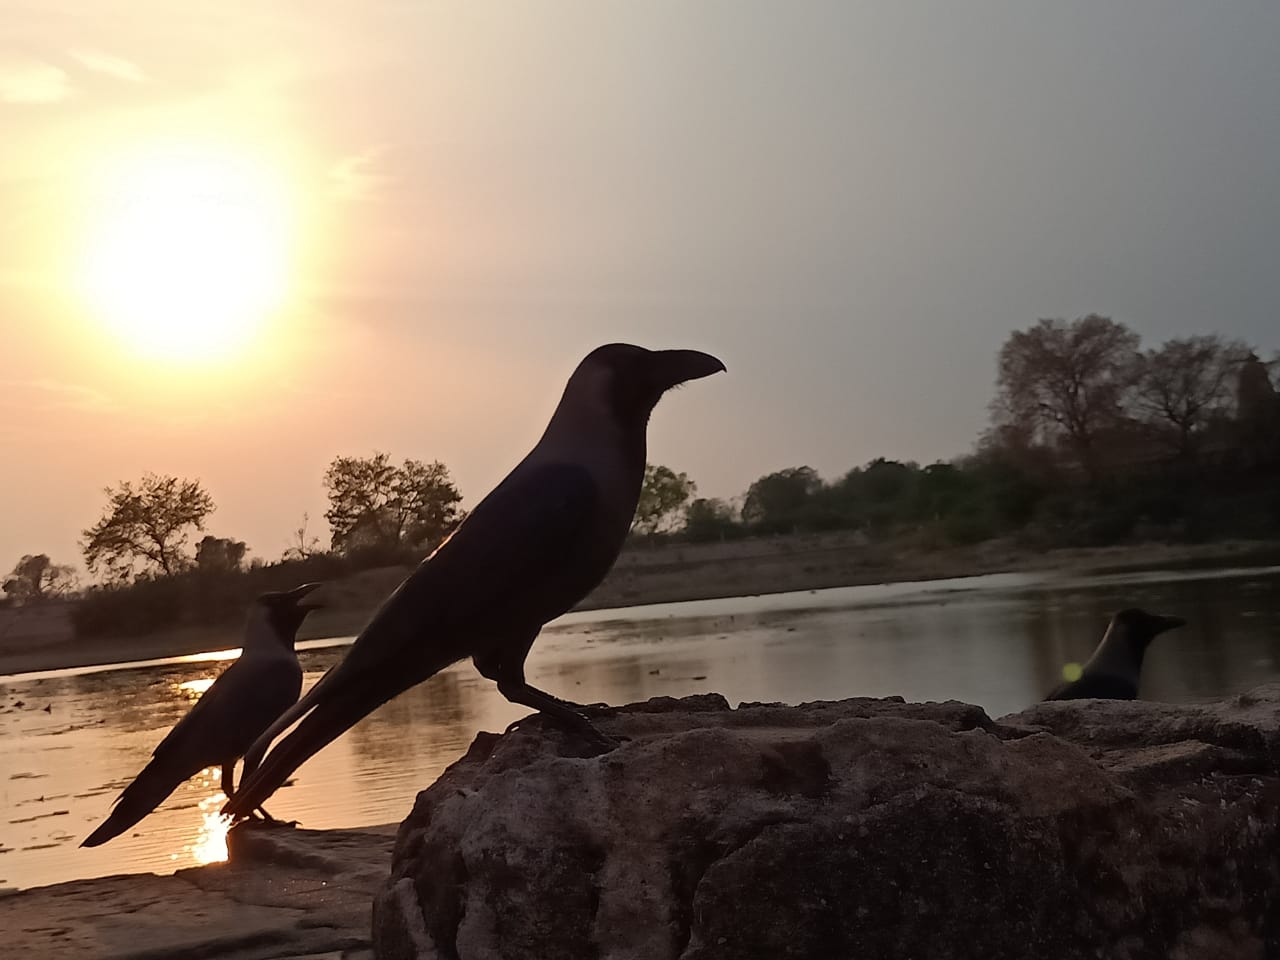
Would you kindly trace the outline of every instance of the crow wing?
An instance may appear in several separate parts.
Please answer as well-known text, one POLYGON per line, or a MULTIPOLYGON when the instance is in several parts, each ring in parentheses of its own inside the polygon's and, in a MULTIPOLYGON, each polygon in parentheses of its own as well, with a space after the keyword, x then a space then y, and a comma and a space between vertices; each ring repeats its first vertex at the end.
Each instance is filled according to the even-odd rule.
POLYGON ((230 758, 241 756, 257 736, 296 701, 301 690, 302 673, 296 659, 276 658, 242 657, 225 670, 156 748, 153 755, 158 759, 181 755, 188 759, 198 758, 202 764, 219 764, 230 758))

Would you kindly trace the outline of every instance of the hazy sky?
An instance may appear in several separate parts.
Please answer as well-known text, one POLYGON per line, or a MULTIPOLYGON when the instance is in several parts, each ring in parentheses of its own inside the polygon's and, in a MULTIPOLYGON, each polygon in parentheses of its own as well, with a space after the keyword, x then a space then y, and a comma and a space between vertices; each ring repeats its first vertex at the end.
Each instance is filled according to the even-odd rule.
POLYGON ((691 473, 704 495, 735 496, 762 472, 807 462, 829 477, 877 455, 929 461, 966 452, 985 422, 997 348, 1008 332, 1045 316, 1114 315, 1149 340, 1216 330, 1271 350, 1280 344, 1280 5, 1273 2, 769 2, 278 2, 266 3, 0 1, 0 568, 33 551, 79 563, 78 535, 100 515, 103 486, 150 471, 201 477, 218 505, 210 532, 247 540, 252 553, 274 560, 305 510, 323 536, 321 472, 334 455, 373 452, 446 461, 472 504, 534 443, 574 363, 593 346, 613 340, 711 350, 727 362, 729 374, 692 385, 661 404, 650 430, 651 459, 691 473), (264 266, 271 313, 216 362, 147 358, 122 335, 121 307, 140 302, 197 332, 259 289, 221 261, 264 266), (162 188, 179 155, 230 173, 249 219, 190 237, 162 188), (83 280, 95 255, 116 287, 107 294, 83 280), (279 228, 278 264, 254 246, 279 228))

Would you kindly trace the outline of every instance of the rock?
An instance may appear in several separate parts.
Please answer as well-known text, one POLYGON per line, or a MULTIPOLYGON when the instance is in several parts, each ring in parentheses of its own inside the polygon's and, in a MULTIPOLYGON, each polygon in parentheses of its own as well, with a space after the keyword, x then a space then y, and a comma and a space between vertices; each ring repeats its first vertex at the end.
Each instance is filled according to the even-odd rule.
POLYGON ((994 722, 974 706, 862 699, 800 705, 746 704, 732 711, 721 697, 665 698, 597 714, 603 730, 629 740, 611 753, 590 757, 580 741, 533 718, 503 737, 481 734, 466 755, 422 793, 397 834, 392 869, 374 904, 373 947, 382 960, 666 960, 779 960, 783 958, 1088 958, 1210 960, 1280 957, 1280 779, 1280 685, 1234 699, 1192 706, 1092 701, 1052 702, 994 722))
POLYGON ((369 956, 369 903, 376 890, 385 879, 391 844, 390 831, 381 827, 352 832, 236 828, 229 836, 233 862, 183 870, 172 876, 124 875, 76 881, 12 893, 0 900, 0 926, 4 930, 2 955, 47 960, 156 960, 197 956, 209 960, 366 960, 369 956))

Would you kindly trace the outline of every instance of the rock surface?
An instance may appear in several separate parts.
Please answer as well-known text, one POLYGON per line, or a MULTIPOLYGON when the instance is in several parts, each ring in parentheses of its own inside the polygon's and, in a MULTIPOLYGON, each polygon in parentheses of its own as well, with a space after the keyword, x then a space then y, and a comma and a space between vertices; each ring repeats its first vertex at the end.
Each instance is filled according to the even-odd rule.
POLYGON ((798 706, 746 705, 731 711, 720 696, 654 700, 601 714, 600 727, 629 741, 613 752, 593 757, 573 738, 532 719, 506 736, 481 735, 464 758, 422 794, 397 835, 392 871, 374 904, 373 945, 382 960, 666 960, 779 960, 783 958, 1172 958, 1176 960, 1260 960, 1280 954, 1280 685, 1200 706, 1084 701, 1045 704, 995 722, 972 706, 863 699, 798 706))
POLYGON ((370 903, 377 888, 385 881, 392 843, 390 827, 356 831, 281 830, 234 830, 229 838, 233 863, 186 869, 172 876, 124 875, 76 881, 9 894, 0 899, 1 956, 39 960, 158 960, 170 958, 241 960, 367 960, 372 956, 369 940, 370 903))

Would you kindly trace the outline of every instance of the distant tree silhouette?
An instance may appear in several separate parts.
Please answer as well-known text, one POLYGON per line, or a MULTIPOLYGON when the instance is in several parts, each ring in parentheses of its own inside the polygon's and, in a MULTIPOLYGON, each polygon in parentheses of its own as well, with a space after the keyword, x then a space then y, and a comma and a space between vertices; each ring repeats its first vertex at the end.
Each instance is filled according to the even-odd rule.
POLYGON ((807 465, 785 469, 759 478, 748 489, 742 508, 742 521, 762 532, 776 533, 792 531, 799 526, 812 499, 824 486, 815 470, 807 465))
POLYGON ((742 527, 736 520, 732 506, 722 499, 697 498, 690 503, 685 514, 684 536, 691 542, 704 542, 719 541, 736 538, 742 534, 742 527))
POLYGON ((203 573, 222 573, 237 572, 242 569, 246 548, 245 542, 205 535, 197 545, 195 559, 197 569, 203 573))
POLYGON ((74 569, 68 565, 53 564, 47 554, 23 555, 0 587, 10 602, 19 605, 37 604, 50 599, 73 593, 77 587, 74 569))
POLYGON ((185 549, 191 529, 203 530, 206 517, 215 510, 214 502, 198 481, 148 473, 136 486, 126 481, 117 487, 104 489, 110 501, 107 510, 96 524, 83 532, 82 551, 89 572, 103 571, 110 579, 128 579, 140 564, 143 570, 170 576, 185 569, 191 564, 185 549))
POLYGON ((370 457, 337 457, 326 470, 324 481, 330 504, 325 516, 331 527, 333 549, 341 553, 366 552, 382 555, 401 549, 433 549, 455 528, 463 516, 458 506, 461 496, 445 465, 438 461, 429 463, 408 459, 398 468, 391 463, 388 454, 379 452, 370 457))
POLYGON ((1064 443, 1080 466, 1092 480, 1098 477, 1097 441, 1104 432, 1123 421, 1125 400, 1137 380, 1139 336, 1127 327, 1103 316, 1092 314, 1070 322, 1062 319, 1043 319, 1029 329, 1012 333, 998 353, 997 396, 991 409, 997 422, 1011 421, 1034 429, 1043 441, 1064 443))
POLYGON ((1172 339, 1142 355, 1135 397, 1135 407, 1156 429, 1157 435, 1165 436, 1175 452, 1186 460, 1194 459, 1200 437, 1210 423, 1229 414, 1233 402, 1232 389, 1242 364, 1252 354, 1248 347, 1238 341, 1228 341, 1217 335, 1172 339))
POLYGON ((632 526, 634 532, 651 536, 665 526, 675 526, 682 511, 696 490, 696 484, 684 473, 677 473, 666 466, 647 464, 632 526))

